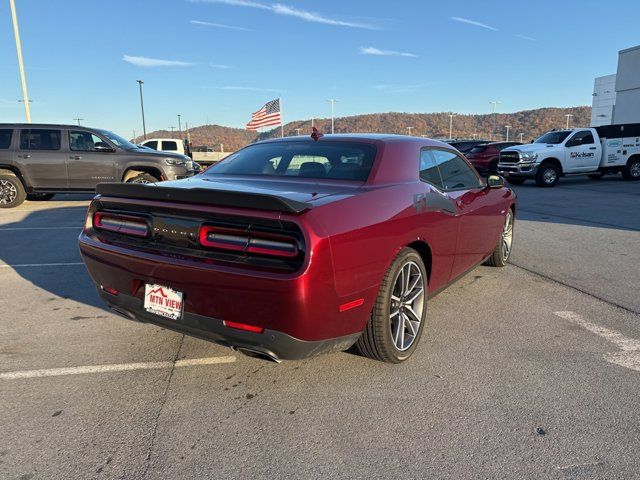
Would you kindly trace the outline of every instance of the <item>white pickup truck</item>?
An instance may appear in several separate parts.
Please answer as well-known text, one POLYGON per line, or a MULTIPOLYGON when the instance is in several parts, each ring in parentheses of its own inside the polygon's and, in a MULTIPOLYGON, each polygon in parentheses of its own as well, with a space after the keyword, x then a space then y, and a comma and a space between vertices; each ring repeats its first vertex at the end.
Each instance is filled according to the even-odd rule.
POLYGON ((625 125, 610 125, 591 128, 579 128, 549 131, 531 143, 507 148, 501 151, 498 166, 498 172, 506 177, 510 183, 518 185, 523 183, 528 179, 535 179, 538 186, 551 187, 557 184, 561 176, 572 175, 585 175, 593 179, 599 179, 607 173, 622 173, 623 178, 630 180, 640 180, 640 124, 627 124, 625 125))

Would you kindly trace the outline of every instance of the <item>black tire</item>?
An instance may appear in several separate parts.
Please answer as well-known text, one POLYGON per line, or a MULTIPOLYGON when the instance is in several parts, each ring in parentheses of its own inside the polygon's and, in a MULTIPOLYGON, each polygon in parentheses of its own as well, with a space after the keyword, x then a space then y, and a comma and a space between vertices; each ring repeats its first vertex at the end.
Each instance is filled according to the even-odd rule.
POLYGON ((150 174, 145 173, 141 173, 135 177, 133 177, 126 182, 129 183, 137 183, 142 184, 155 183, 159 181, 160 180, 150 174))
POLYGON ((507 180, 507 182, 513 185, 521 185, 525 183, 526 179, 524 178, 518 178, 508 177, 507 180))
POLYGON ((586 176, 590 179, 595 180, 599 180, 603 178, 604 176, 604 172, 597 172, 595 173, 589 174, 586 176))
POLYGON ((367 326, 355 345, 361 354, 372 359, 390 363, 400 363, 408 359, 415 350, 424 329, 427 308, 428 288, 427 276, 423 261, 418 253, 410 248, 403 248, 393 262, 384 276, 374 308, 367 326), (411 289, 411 285, 418 277, 419 270, 422 281, 422 291, 418 287, 411 289), (403 287, 398 290, 398 280, 401 286, 408 277, 407 293, 403 287), (412 320, 413 314, 417 314, 416 308, 420 308, 419 321, 412 320), (406 297, 417 295, 407 308, 409 301, 405 302, 406 297), (407 346, 401 349, 397 347, 397 343, 407 346), (395 309, 398 313, 394 315, 391 309, 395 309), (408 276, 404 276, 408 270, 408 276))
POLYGON ((543 163, 539 168, 536 177, 536 184, 540 187, 551 187, 556 186, 558 182, 560 177, 560 170, 555 164, 551 163, 543 163))
POLYGON ((492 254, 484 263, 484 265, 496 267, 503 267, 507 265, 512 249, 514 224, 515 222, 515 217, 513 209, 510 209, 506 216, 500 239, 495 249, 492 254))
POLYGON ((21 181, 15 175, 9 174, 0 174, 0 208, 10 208, 17 207, 25 201, 26 197, 26 193, 21 181))
POLYGON ((34 193, 30 194, 27 194, 26 199, 29 201, 47 201, 53 198, 55 194, 51 193, 34 193))
POLYGON ((622 175, 625 180, 635 181, 640 179, 640 157, 635 157, 630 158, 626 166, 622 170, 622 175))

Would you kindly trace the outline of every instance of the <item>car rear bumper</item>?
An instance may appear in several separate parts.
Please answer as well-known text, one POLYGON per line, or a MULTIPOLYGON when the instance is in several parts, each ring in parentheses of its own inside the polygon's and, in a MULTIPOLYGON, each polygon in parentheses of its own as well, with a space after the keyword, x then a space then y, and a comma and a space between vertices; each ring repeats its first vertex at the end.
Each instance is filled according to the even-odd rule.
POLYGON ((298 360, 322 354, 346 350, 356 342, 360 333, 322 340, 310 341, 305 341, 275 330, 266 329, 259 333, 250 332, 228 327, 224 324, 223 320, 186 312, 181 320, 173 320, 147 312, 143 307, 143 301, 138 298, 124 294, 112 295, 98 288, 98 293, 108 304, 113 311, 129 319, 157 325, 172 330, 210 341, 242 351, 250 355, 266 357, 275 361, 288 360, 298 360))

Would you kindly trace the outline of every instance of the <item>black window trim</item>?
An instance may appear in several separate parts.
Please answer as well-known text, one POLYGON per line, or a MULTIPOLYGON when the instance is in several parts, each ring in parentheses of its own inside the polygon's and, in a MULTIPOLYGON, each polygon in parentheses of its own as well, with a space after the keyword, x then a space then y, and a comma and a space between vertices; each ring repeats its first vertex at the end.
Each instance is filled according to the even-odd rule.
MULTIPOLYGON (((420 149, 420 154, 418 157, 418 177, 420 181, 433 187, 441 193, 454 192, 464 190, 474 190, 481 189, 486 187, 486 182, 477 172, 465 157, 460 155, 454 150, 436 146, 425 146, 420 149), (437 150, 451 153, 464 161, 470 168, 473 173, 479 181, 479 186, 471 188, 467 187, 455 188, 448 189, 443 187, 443 188, 438 187, 420 177, 420 158, 423 150, 437 150)), ((440 168, 436 165, 438 172, 440 168)))

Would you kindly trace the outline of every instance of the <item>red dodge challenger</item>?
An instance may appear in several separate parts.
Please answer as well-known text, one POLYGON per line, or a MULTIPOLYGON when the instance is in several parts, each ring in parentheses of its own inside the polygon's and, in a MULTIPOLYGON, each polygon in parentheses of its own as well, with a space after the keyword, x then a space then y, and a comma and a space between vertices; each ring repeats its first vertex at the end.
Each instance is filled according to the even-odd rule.
POLYGON ((263 141, 241 149, 205 172, 189 179, 151 185, 131 184, 101 184, 89 209, 85 227, 79 239, 81 254, 101 296, 114 311, 130 319, 148 322, 235 348, 247 354, 275 360, 300 359, 327 352, 345 350, 355 344, 361 353, 376 360, 397 363, 407 359, 414 351, 427 322, 427 299, 481 263, 504 267, 511 253, 516 197, 497 175, 484 181, 457 150, 444 143, 421 138, 389 135, 316 135, 263 141))

